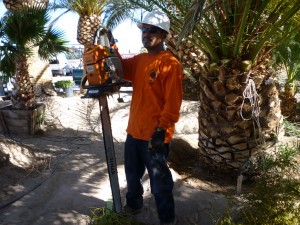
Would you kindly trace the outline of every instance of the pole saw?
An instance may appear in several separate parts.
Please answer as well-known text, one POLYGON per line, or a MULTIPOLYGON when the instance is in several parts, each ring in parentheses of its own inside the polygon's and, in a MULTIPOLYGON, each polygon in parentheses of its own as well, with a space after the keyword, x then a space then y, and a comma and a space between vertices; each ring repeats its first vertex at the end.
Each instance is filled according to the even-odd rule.
POLYGON ((109 110, 107 99, 107 96, 119 91, 121 87, 128 84, 128 81, 122 80, 122 65, 117 53, 111 46, 115 44, 115 41, 112 35, 111 31, 102 26, 100 26, 95 33, 93 43, 94 44, 85 50, 81 59, 83 60, 85 76, 81 82, 81 86, 83 89, 87 89, 86 94, 81 98, 97 98, 99 101, 100 113, 105 151, 107 165, 113 201, 113 210, 117 212, 122 212, 122 207, 119 184, 118 177, 116 160, 113 140, 109 110), (96 43, 100 40, 100 44, 96 43))

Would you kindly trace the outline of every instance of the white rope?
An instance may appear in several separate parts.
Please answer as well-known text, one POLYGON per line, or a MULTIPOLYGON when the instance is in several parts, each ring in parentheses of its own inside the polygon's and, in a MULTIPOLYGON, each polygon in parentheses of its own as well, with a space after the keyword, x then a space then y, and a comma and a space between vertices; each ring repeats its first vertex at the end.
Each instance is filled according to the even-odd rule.
POLYGON ((260 109, 259 104, 259 96, 257 93, 255 84, 253 80, 249 78, 248 83, 243 93, 243 100, 242 105, 240 111, 241 118, 245 120, 251 120, 252 118, 254 125, 254 133, 256 133, 255 127, 255 123, 258 129, 259 133, 260 144, 265 144, 264 139, 262 135, 261 128, 259 120, 260 109), (245 101, 249 101, 250 103, 252 113, 251 114, 250 118, 245 118, 243 115, 243 110, 245 102, 245 101))
MULTIPOLYGON (((257 126, 258 132, 259 132, 259 136, 258 140, 256 139, 258 143, 258 145, 264 144, 265 143, 264 138, 262 134, 261 128, 259 120, 260 109, 259 106, 259 96, 257 93, 255 84, 253 80, 249 79, 246 87, 243 93, 243 100, 240 111, 241 118, 245 120, 253 120, 254 133, 254 137, 256 137, 256 131, 255 127, 257 126), (243 116, 243 110, 245 102, 246 101, 250 102, 251 109, 251 115, 248 119, 243 116)), ((242 171, 243 173, 243 167, 245 167, 250 161, 253 156, 252 153, 251 154, 247 160, 241 165, 239 175, 237 179, 237 194, 240 195, 241 193, 243 177, 242 171)))
POLYGON ((243 93, 243 100, 240 112, 241 117, 245 120, 249 120, 254 119, 259 116, 260 111, 258 103, 258 99, 259 97, 257 93, 254 81, 251 78, 250 80, 249 78, 248 83, 243 93), (243 110, 246 99, 247 100, 251 103, 250 104, 252 111, 250 118, 245 118, 243 115, 243 110))

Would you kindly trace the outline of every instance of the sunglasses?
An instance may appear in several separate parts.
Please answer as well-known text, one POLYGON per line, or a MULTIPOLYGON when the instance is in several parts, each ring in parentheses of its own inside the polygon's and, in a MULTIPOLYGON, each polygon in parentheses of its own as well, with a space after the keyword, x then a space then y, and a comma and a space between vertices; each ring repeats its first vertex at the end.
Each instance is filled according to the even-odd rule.
POLYGON ((154 34, 158 32, 159 30, 159 28, 154 27, 150 26, 152 27, 142 27, 141 30, 144 34, 145 33, 148 31, 150 34, 154 34))

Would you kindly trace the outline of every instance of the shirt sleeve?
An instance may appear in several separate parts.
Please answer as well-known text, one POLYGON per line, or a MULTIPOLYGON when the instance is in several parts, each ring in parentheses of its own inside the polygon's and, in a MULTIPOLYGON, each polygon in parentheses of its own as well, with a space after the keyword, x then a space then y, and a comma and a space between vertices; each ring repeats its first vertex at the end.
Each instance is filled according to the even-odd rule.
POLYGON ((160 127, 166 130, 169 127, 173 126, 179 119, 180 109, 182 101, 182 85, 183 73, 181 64, 176 60, 168 61, 162 65, 163 69, 162 74, 163 72, 162 88, 163 86, 164 102, 165 102, 159 121, 159 127, 160 127))

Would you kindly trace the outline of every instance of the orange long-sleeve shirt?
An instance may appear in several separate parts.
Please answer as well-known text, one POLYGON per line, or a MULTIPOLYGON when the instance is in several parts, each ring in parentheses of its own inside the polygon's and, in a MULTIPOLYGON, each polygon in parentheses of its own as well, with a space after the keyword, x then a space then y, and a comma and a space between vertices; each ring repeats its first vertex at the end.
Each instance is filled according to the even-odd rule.
POLYGON ((156 128, 160 127, 167 131, 166 136, 165 143, 169 143, 174 135, 175 124, 179 119, 179 113, 182 100, 182 77, 183 79, 182 67, 178 60, 168 51, 164 51, 156 55, 150 55, 147 53, 143 53, 128 59, 122 59, 123 73, 123 78, 132 82, 133 90, 127 132, 135 138, 148 141, 150 139, 156 128))

